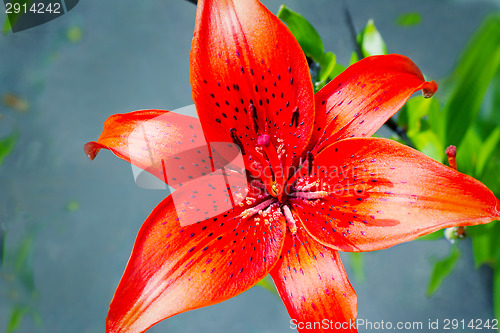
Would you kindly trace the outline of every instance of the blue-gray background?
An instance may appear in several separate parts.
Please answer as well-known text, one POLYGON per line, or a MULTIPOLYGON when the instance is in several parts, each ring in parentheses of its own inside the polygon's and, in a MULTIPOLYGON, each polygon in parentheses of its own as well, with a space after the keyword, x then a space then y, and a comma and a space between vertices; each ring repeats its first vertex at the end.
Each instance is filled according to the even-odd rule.
MULTIPOLYGON (((14 34, 0 35, 0 96, 12 93, 27 101, 29 108, 24 113, 0 104, 0 136, 7 135, 12 128, 18 128, 20 135, 15 150, 0 167, 0 228, 6 236, 6 249, 10 254, 26 239, 32 238, 32 263, 36 294, 29 294, 9 269, 0 270, 0 331, 5 330, 11 309, 16 304, 24 303, 40 314, 41 326, 27 315, 18 332, 85 333, 103 332, 107 308, 125 266, 137 232, 147 215, 164 196, 165 192, 140 189, 134 182, 130 166, 104 150, 93 163, 89 161, 82 151, 83 143, 98 138, 105 119, 112 114, 147 108, 175 109, 192 103, 190 89, 188 60, 195 16, 195 6, 183 0, 123 1, 82 1, 66 15, 41 26, 14 34), (67 36, 68 31, 82 31, 82 38, 73 43, 67 36)), ((427 324, 428 320, 492 318, 491 277, 488 269, 474 270, 467 240, 461 244, 464 255, 453 275, 432 298, 426 298, 425 293, 431 267, 431 258, 448 254, 449 244, 445 241, 413 242, 365 255, 366 282, 360 282, 353 278, 348 255, 344 255, 347 269, 358 295, 359 318, 375 321, 421 321, 427 324)), ((438 80, 449 74, 468 39, 488 12, 499 7, 493 1, 394 0, 350 0, 348 4, 358 31, 372 17, 392 52, 406 54, 418 64, 427 77, 438 80), (422 13, 422 24, 412 27, 401 27, 394 24, 398 14, 415 11, 422 13)), ((224 303, 179 315, 154 327, 150 332, 290 332, 288 315, 280 299, 263 288, 255 288, 224 303)), ((281 2, 306 16, 316 27, 324 40, 326 49, 336 53, 340 63, 348 63, 352 45, 338 1, 273 0, 264 2, 275 14, 281 2)))

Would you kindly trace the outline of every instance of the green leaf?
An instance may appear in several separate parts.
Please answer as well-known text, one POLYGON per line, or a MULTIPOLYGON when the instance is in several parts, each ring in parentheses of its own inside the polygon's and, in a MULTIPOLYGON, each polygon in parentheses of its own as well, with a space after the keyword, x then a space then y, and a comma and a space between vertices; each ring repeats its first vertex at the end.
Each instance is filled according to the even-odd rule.
POLYGON ((70 212, 75 212, 79 210, 80 209, 80 205, 78 201, 74 200, 70 200, 65 206, 65 209, 70 212))
POLYGON ((83 35, 83 32, 81 28, 77 26, 73 26, 67 30, 66 35, 69 41, 75 43, 79 42, 81 39, 83 35))
POLYGON ((399 143, 404 144, 402 145, 406 144, 405 140, 398 135, 397 134, 393 134, 388 138, 399 143))
POLYGON ((456 70, 453 77, 456 81, 456 86, 451 95, 445 107, 446 121, 447 125, 446 130, 446 145, 458 145, 467 131, 470 124, 474 122, 480 109, 483 99, 490 83, 500 68, 500 15, 496 14, 488 17, 476 33, 466 49, 456 70))
POLYGON ((5 36, 11 29, 11 27, 10 22, 6 14, 4 17, 4 23, 2 28, 2 32, 5 36))
POLYGON ((400 112, 398 118, 398 125, 405 129, 408 137, 415 147, 415 148, 434 159, 441 162, 443 161, 445 154, 445 149, 442 138, 439 134, 439 128, 443 122, 443 119, 439 103, 435 98, 426 98, 419 96, 410 99, 405 106, 400 112))
POLYGON ((324 53, 324 45, 319 35, 313 26, 301 15, 289 9, 283 4, 280 8, 277 16, 286 24, 299 43, 303 51, 316 62, 320 63, 324 53))
MULTIPOLYGON (((323 54, 323 57, 320 63, 320 69, 318 74, 316 77, 316 82, 314 82, 314 85, 315 92, 319 91, 322 87, 326 85, 330 80, 331 75, 336 67, 336 55, 330 52, 328 52, 323 54)), ((314 81, 314 75, 312 75, 314 81)))
POLYGON ((363 57, 366 57, 374 55, 383 55, 388 53, 387 47, 380 33, 377 29, 373 21, 374 20, 369 20, 357 37, 357 41, 359 46, 360 46, 363 57))
MULTIPOLYGON (((13 26, 15 23, 19 20, 21 16, 26 15, 26 13, 22 10, 20 10, 17 14, 14 10, 11 14, 6 14, 5 19, 4 25, 2 31, 3 34, 7 34, 11 29, 11 22, 13 26)), ((25 6, 26 8, 30 8, 31 4, 35 1, 33 0, 15 0, 10 2, 14 5, 15 3, 19 4, 21 7, 25 6)))
POLYGON ((21 244, 17 253, 15 261, 15 269, 16 273, 20 273, 28 260, 29 260, 30 254, 32 252, 32 248, 34 239, 33 238, 28 236, 29 237, 24 238, 24 239, 21 244))
POLYGON ((490 110, 489 109, 490 115, 489 120, 493 122, 494 124, 499 125, 500 125, 500 112, 497 111, 500 110, 500 73, 499 71, 493 80, 491 87, 492 91, 492 100, 490 110))
POLYGON ((500 140, 500 126, 493 131, 479 148, 479 149, 475 171, 475 177, 479 178, 483 173, 486 164, 496 150, 499 144, 500 140))
POLYGON ((457 148, 457 167, 460 172, 465 173, 470 175, 474 175, 478 159, 480 148, 483 144, 483 141, 481 137, 481 132, 477 125, 478 124, 472 124, 460 144, 457 148))
MULTIPOLYGON (((445 114, 438 102, 435 102, 436 105, 429 108, 428 113, 428 122, 432 130, 435 134, 444 147, 446 140, 445 135, 446 123, 445 114)), ((428 100, 436 101, 435 97, 428 100)))
POLYGON ((500 183, 498 175, 498 170, 500 170, 500 152, 498 149, 491 157, 487 162, 484 170, 481 176, 480 181, 484 183, 492 192, 496 194, 497 197, 500 197, 500 183))
POLYGON ((485 225, 469 227, 467 229, 467 233, 472 242, 473 257, 476 269, 477 268, 484 264, 490 265, 494 265, 499 258, 500 250, 500 245, 497 239, 500 234, 500 223, 496 222, 493 222, 485 225))
POLYGON ((356 52, 352 52, 351 55, 349 63, 349 67, 350 66, 355 63, 359 61, 361 59, 359 59, 357 54, 356 52))
POLYGON ((329 80, 331 80, 337 76, 341 73, 346 69, 346 67, 337 63, 336 63, 332 71, 329 76, 329 80))
POLYGON ((350 259, 351 267, 353 271, 354 277, 358 282, 364 282, 366 279, 365 271, 364 266, 364 254, 362 253, 357 252, 354 252, 350 253, 350 259))
POLYGON ((430 234, 425 235, 418 238, 415 240, 423 240, 428 241, 439 240, 444 238, 444 229, 440 230, 439 230, 430 234))
POLYGON ((440 107, 438 101, 434 98, 425 98, 422 96, 417 96, 419 97, 412 98, 406 103, 407 123, 407 133, 409 137, 416 134, 421 131, 422 127, 422 120, 426 117, 431 113, 431 109, 439 110, 440 107))
POLYGON ((484 264, 491 264, 494 262, 494 258, 492 257, 491 248, 491 235, 483 233, 482 234, 478 234, 472 237, 471 236, 472 242, 472 246, 474 262, 476 268, 478 268, 484 264))
POLYGON ((396 19, 396 23, 397 25, 406 27, 419 25, 422 21, 422 17, 420 13, 416 12, 410 12, 408 13, 400 14, 396 19))
POLYGON ((15 146, 19 136, 18 131, 14 131, 8 136, 0 139, 0 165, 2 165, 3 161, 13 150, 15 146))
POLYGON ((450 253, 445 257, 435 262, 430 278, 426 294, 427 296, 431 296, 439 289, 446 277, 448 277, 451 273, 455 267, 461 255, 456 245, 452 245, 450 249, 450 253))
POLYGON ((263 288, 271 292, 279 297, 279 295, 270 276, 269 275, 267 276, 255 285, 263 288))
POLYGON ((6 243, 7 231, 3 229, 0 226, 0 266, 1 266, 5 263, 6 259, 6 243))
POLYGON ((324 53, 320 62, 321 70, 319 76, 319 81, 321 82, 326 81, 334 69, 336 64, 336 56, 335 54, 331 52, 326 52, 328 53, 324 53))
POLYGON ((9 318, 7 326, 6 333, 11 333, 17 330, 20 326, 23 319, 27 312, 27 311, 26 307, 19 305, 18 305, 13 308, 9 318))
POLYGON ((443 161, 445 154, 445 149, 441 141, 438 137, 432 130, 429 129, 424 131, 419 132, 416 134, 409 137, 415 146, 416 149, 428 156, 439 162, 443 161))
POLYGON ((14 258, 14 271, 21 281, 26 289, 33 292, 36 292, 33 267, 33 255, 34 235, 29 233, 22 241, 16 251, 14 258))
POLYGON ((397 114, 397 125, 405 130, 405 131, 408 130, 409 117, 408 115, 407 104, 413 99, 411 99, 405 104, 404 104, 397 114))

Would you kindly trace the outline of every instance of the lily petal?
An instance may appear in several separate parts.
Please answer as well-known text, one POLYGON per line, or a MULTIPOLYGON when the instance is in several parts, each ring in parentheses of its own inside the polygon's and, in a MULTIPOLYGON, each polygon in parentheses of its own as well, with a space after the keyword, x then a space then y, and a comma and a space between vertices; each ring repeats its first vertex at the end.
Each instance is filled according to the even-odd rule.
POLYGON ((399 110, 413 93, 422 89, 424 96, 429 97, 433 95, 437 89, 437 85, 434 81, 426 82, 418 67, 407 57, 395 54, 366 57, 349 67, 318 92, 315 96, 316 104, 316 117, 311 145, 316 144, 316 150, 321 147, 325 147, 339 139, 354 137, 370 137, 393 115, 399 110))
POLYGON ((284 24, 256 0, 235 1, 231 0, 199 0, 198 4, 196 24, 191 53, 191 82, 194 102, 206 136, 209 141, 238 142, 245 153, 251 156, 255 154, 258 136, 267 132, 283 163, 288 166, 302 154, 309 140, 314 119, 314 100, 312 84, 305 56, 298 43, 284 24))
POLYGON ((500 202, 486 186, 471 177, 458 172, 435 161, 416 150, 387 139, 364 138, 342 140, 324 149, 315 159, 314 174, 306 182, 318 182, 310 191, 325 191, 329 193, 327 197, 314 200, 292 199, 294 205, 302 219, 304 226, 315 239, 335 249, 345 251, 371 251, 389 247, 447 227, 483 224, 500 218, 500 202))
POLYGON ((215 167, 211 164, 209 150, 203 134, 200 122, 197 118, 162 110, 142 110, 129 113, 113 115, 106 120, 103 131, 98 140, 85 144, 84 149, 90 159, 94 159, 101 148, 112 150, 115 155, 154 175, 161 180, 176 188, 180 184, 213 172, 215 167))
POLYGON ((296 236, 289 235, 286 240, 282 258, 271 272, 272 277, 279 293, 291 317, 299 332, 357 332, 355 325, 357 310, 356 294, 348 280, 340 258, 337 252, 320 244, 309 236, 302 228, 298 228, 296 236))
MULTIPOLYGON (((268 274, 278 259, 284 242, 285 223, 277 205, 270 210, 269 214, 275 219, 272 224, 258 223, 255 217, 241 218, 242 213, 250 206, 259 202, 254 199, 249 198, 235 209, 226 212, 208 220, 187 226, 180 226, 178 219, 182 219, 191 212, 175 206, 172 194, 156 207, 143 225, 137 237, 129 262, 111 303, 107 319, 106 332, 142 332, 157 322, 179 313, 217 303, 238 295, 251 287, 268 274)), ((188 198, 204 187, 211 184, 205 182, 209 175, 173 193, 182 193, 182 197, 188 198)))

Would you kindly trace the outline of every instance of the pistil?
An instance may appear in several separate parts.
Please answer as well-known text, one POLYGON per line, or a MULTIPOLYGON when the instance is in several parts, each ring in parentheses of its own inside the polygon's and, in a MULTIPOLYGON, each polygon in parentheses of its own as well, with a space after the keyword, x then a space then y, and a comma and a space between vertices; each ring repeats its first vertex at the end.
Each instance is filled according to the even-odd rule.
MULTIPOLYGON (((276 197, 281 201, 283 200, 284 189, 284 184, 281 161, 280 161, 275 148, 270 139, 269 134, 263 134, 258 136, 257 142, 262 149, 263 156, 268 161, 271 173, 272 179, 270 183, 270 194, 276 197)), ((266 184, 270 181, 265 182, 266 184)), ((265 177, 267 176, 265 172, 265 177)))

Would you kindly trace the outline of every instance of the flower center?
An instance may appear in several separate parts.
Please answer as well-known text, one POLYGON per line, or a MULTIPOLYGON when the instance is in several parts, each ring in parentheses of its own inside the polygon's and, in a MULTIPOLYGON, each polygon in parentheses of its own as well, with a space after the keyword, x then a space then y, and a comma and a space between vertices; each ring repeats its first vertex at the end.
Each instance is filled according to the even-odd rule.
MULTIPOLYGON (((263 201, 259 204, 251 208, 247 209, 240 215, 243 219, 248 218, 257 214, 261 215, 267 225, 270 221, 264 217, 273 209, 279 209, 286 222, 288 230, 292 235, 296 235, 299 226, 297 213, 292 204, 294 200, 300 199, 305 200, 317 200, 325 198, 329 196, 329 192, 321 190, 318 180, 310 180, 309 176, 312 172, 313 157, 311 153, 306 154, 304 162, 300 162, 299 166, 294 174, 286 180, 281 174, 282 166, 275 150, 273 155, 273 146, 267 134, 259 136, 257 141, 262 149, 258 150, 262 154, 259 159, 263 168, 259 178, 253 178, 250 183, 255 190, 260 191, 260 197, 263 201)), ((261 217, 257 217, 255 221, 261 221, 261 217)))
MULTIPOLYGON (((258 197, 262 200, 259 204, 245 210, 240 216, 243 220, 257 214, 262 215, 254 220, 260 221, 262 217, 267 225, 271 221, 265 217, 274 209, 278 209, 285 218, 288 229, 294 236, 297 232, 297 217, 289 199, 317 200, 329 196, 328 192, 318 190, 316 182, 302 184, 297 187, 297 183, 301 178, 311 176, 314 157, 311 152, 307 152, 296 168, 282 165, 283 148, 279 138, 273 139, 266 133, 266 126, 259 126, 259 120, 255 106, 252 102, 248 108, 253 130, 256 136, 256 144, 255 154, 251 155, 260 166, 260 169, 252 170, 250 174, 251 179, 250 183, 253 189, 259 193, 258 197), (294 173, 290 175, 291 169, 295 169, 294 173)), ((233 142, 241 147, 244 155, 243 146, 234 128, 229 131, 233 142)), ((298 108, 293 112, 292 123, 297 127, 299 116, 298 108)))

